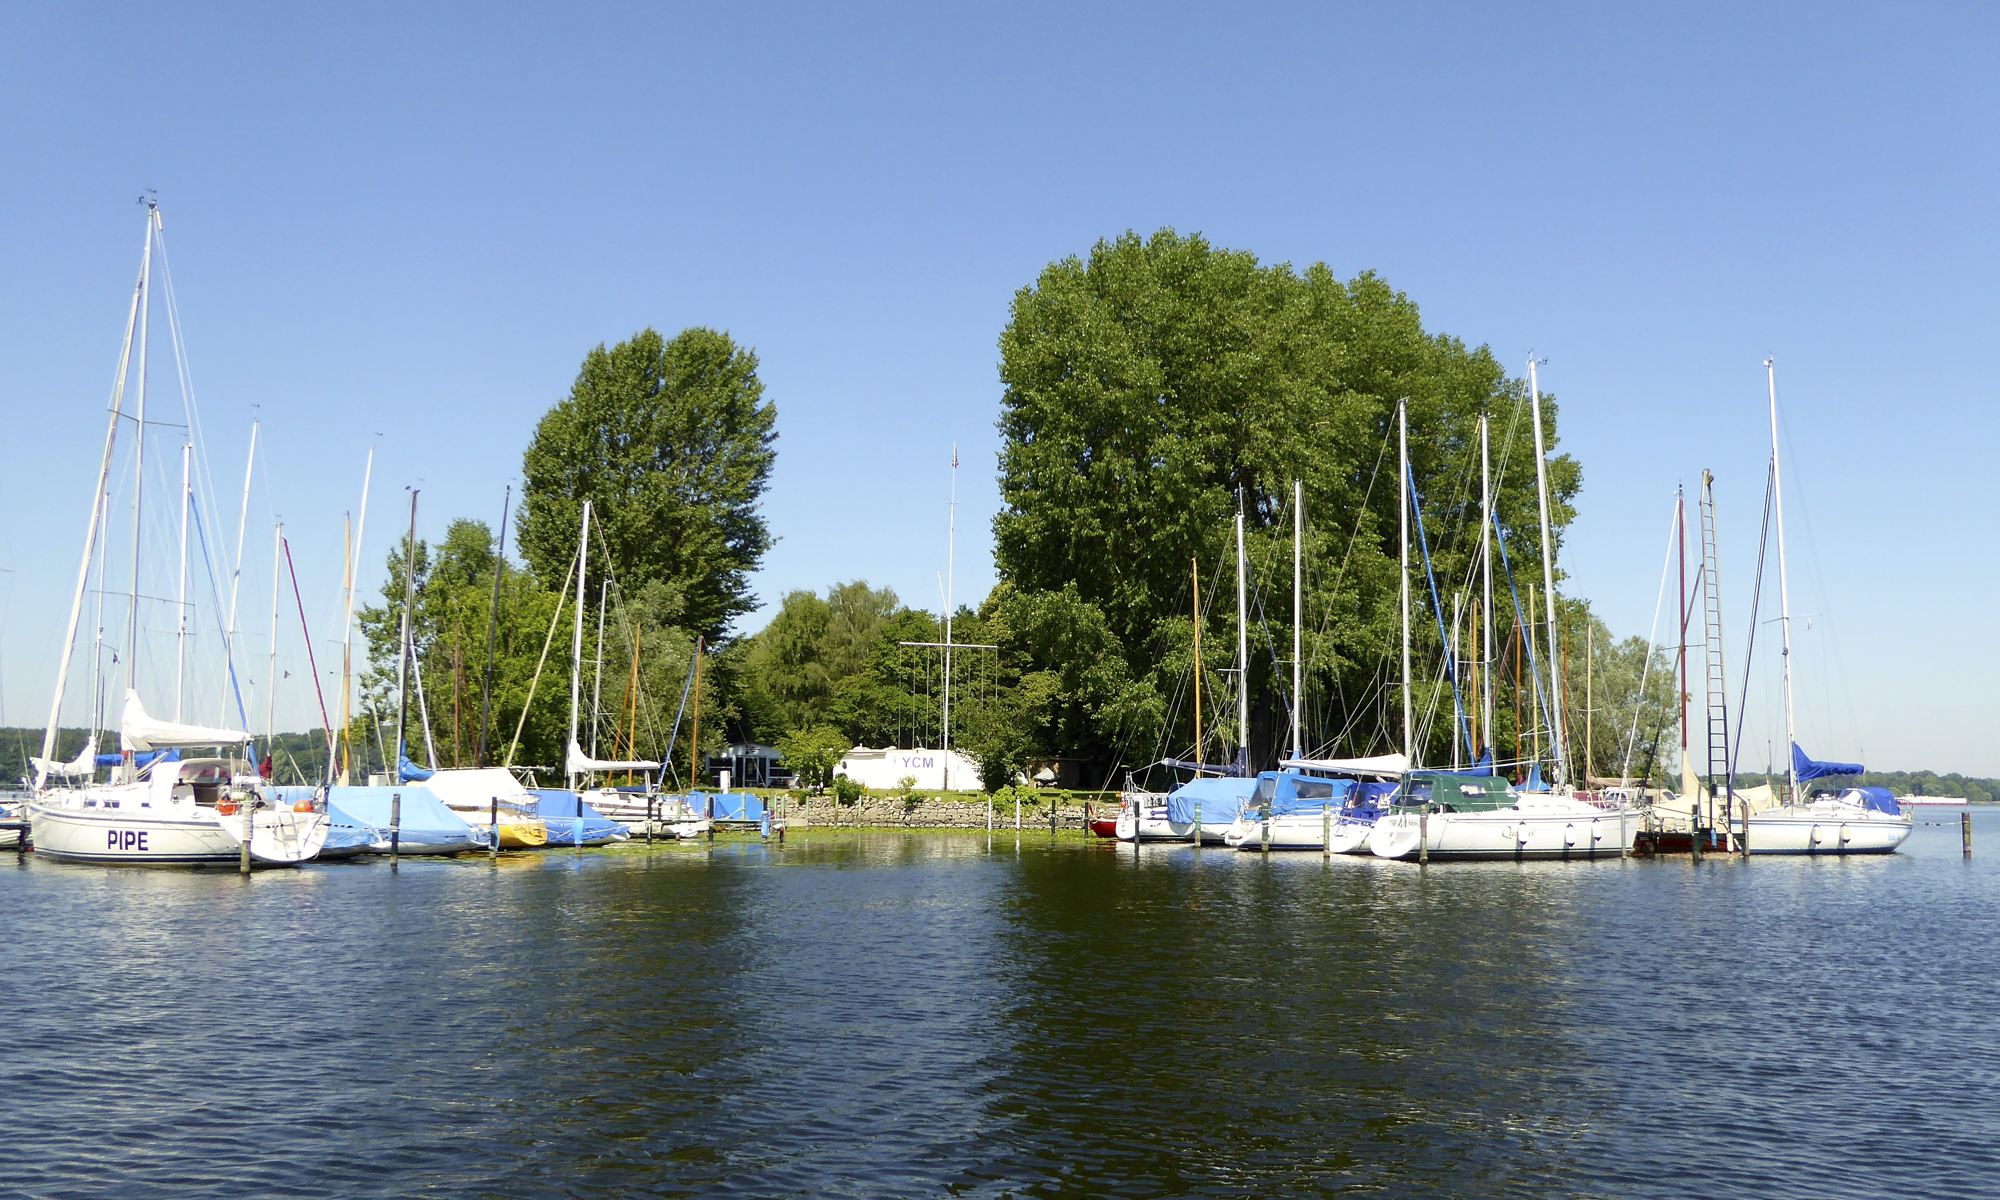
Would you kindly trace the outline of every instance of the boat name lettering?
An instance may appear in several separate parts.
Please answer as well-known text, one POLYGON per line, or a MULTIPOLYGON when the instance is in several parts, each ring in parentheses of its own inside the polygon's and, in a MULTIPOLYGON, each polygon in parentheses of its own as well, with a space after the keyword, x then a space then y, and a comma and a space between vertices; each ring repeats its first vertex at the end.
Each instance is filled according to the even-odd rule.
POLYGON ((148 851, 147 841, 148 833, 144 831, 118 830, 107 831, 107 849, 115 851, 136 849, 142 851, 148 851))

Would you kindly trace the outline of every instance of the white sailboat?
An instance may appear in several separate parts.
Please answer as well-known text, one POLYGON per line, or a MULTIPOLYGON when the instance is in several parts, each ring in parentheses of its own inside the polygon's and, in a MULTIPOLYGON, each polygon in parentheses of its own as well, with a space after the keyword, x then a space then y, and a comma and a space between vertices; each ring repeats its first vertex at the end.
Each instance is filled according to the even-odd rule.
POLYGON ((1781 602, 1782 665, 1789 781, 1786 803, 1751 814, 1745 819, 1746 853, 1761 855, 1873 854, 1894 853, 1913 831, 1913 819, 1884 788, 1848 788, 1834 794, 1821 794, 1800 802, 1800 784, 1820 777, 1860 773, 1861 764, 1814 763, 1798 745, 1795 730, 1791 663, 1789 600, 1775 390, 1774 360, 1766 360, 1772 442, 1771 478, 1777 521, 1781 602))
MULTIPOLYGON (((159 720, 148 715, 137 688, 146 379, 152 263, 161 226, 157 207, 148 202, 145 248, 113 391, 110 420, 41 755, 36 757, 27 817, 36 853, 81 861, 150 865, 241 862, 246 844, 251 860, 291 865, 316 856, 328 830, 327 815, 310 802, 280 808, 265 798, 252 763, 231 756, 181 760, 180 749, 238 747, 251 741, 247 732, 159 720), (56 762, 54 748, 75 637, 108 502, 108 486, 136 330, 138 349, 134 489, 133 561, 128 632, 125 646, 126 696, 120 723, 120 754, 109 783, 93 782, 98 765, 94 736, 74 762, 56 762), (50 787, 52 775, 66 782, 50 787)), ((183 449, 181 568, 184 597, 189 447, 183 449)), ((178 718, 186 628, 185 606, 181 605, 181 636, 176 642, 175 689, 178 718)))
MULTIPOLYGON (((1641 812, 1623 800, 1582 794, 1569 787, 1560 709, 1560 687, 1551 686, 1555 788, 1546 792, 1515 792, 1501 776, 1415 770, 1404 779, 1392 813, 1378 820, 1368 846, 1375 856, 1393 859, 1516 859, 1621 857, 1629 851, 1642 824, 1641 812)), ((1529 373, 1535 447, 1544 580, 1549 628, 1554 630, 1553 555, 1545 458, 1535 366, 1531 359, 1529 373)), ((1542 704, 1538 685, 1535 704, 1542 704)), ((1406 688, 1406 727, 1409 719, 1406 688)))

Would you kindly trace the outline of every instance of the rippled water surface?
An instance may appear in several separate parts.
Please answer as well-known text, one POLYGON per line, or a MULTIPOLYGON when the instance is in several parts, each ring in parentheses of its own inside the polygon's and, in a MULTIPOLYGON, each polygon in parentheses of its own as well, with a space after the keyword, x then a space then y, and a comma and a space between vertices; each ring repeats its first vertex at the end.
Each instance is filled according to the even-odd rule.
POLYGON ((810 833, 779 847, 744 842, 442 862, 331 864, 253 876, 73 867, 0 851, 2 1191, 38 1196, 246 1195, 1253 1196, 1339 1192, 1663 1196, 1992 1196, 2000 1186, 1999 812, 1978 812, 1976 859, 1961 861, 1955 815, 1928 815, 1902 854, 1878 859, 1416 865, 996 835, 810 833))

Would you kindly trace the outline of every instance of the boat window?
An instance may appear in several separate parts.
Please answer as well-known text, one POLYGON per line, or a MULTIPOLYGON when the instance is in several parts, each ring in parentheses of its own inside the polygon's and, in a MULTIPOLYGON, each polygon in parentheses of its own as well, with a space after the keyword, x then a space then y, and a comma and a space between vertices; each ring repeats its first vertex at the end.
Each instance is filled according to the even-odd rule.
POLYGON ((1329 781, 1318 781, 1301 779, 1296 782, 1296 794, 1301 800, 1331 799, 1334 793, 1333 784, 1329 781))
POLYGON ((1269 802, 1275 797, 1276 785, 1276 778, 1262 778, 1257 782, 1256 797, 1259 802, 1269 802))

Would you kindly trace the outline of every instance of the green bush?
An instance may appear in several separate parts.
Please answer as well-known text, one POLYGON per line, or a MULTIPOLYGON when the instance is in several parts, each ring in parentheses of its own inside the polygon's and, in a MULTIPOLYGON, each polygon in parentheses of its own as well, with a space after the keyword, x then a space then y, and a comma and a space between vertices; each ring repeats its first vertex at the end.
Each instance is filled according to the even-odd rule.
POLYGON ((833 780, 831 790, 837 803, 848 806, 853 806, 865 795, 866 789, 849 776, 841 775, 833 780))

